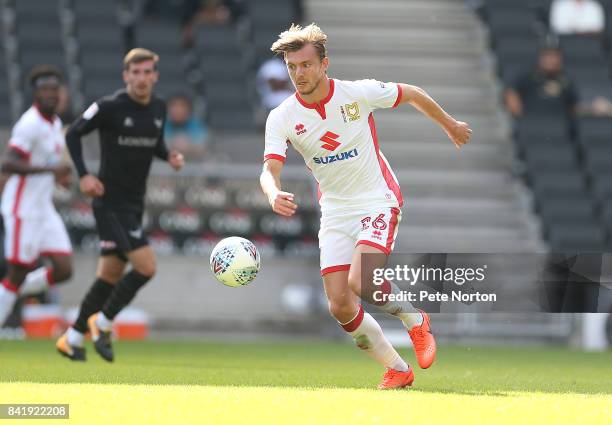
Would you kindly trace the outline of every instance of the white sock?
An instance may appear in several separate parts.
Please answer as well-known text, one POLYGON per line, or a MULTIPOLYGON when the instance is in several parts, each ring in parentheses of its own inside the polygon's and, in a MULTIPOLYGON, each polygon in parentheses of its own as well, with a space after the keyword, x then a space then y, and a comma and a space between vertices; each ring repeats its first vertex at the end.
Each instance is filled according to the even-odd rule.
POLYGON ((23 296, 26 295, 30 295, 39 293, 43 291, 48 287, 50 283, 48 277, 49 269, 45 267, 41 267, 27 274, 25 279, 23 283, 19 289, 19 295, 23 296))
POLYGON ((365 312, 360 304, 357 316, 347 323, 341 325, 353 338, 357 346, 364 351, 371 357, 383 366, 401 371, 407 371, 409 367, 385 337, 381 328, 377 321, 368 313, 365 312))
MULTIPOLYGON (((385 312, 400 319, 404 325, 409 330, 416 325, 421 325, 423 322, 423 317, 420 311, 413 306, 409 301, 388 301, 385 303, 375 303, 375 305, 385 312)), ((401 293, 401 291, 394 282, 386 281, 380 286, 380 290, 385 294, 392 294, 396 295, 401 293)))
POLYGON ((2 284, 0 284, 0 328, 2 326, 12 311, 14 304, 18 297, 17 293, 12 291, 8 289, 2 284))
POLYGON ((72 327, 71 327, 66 331, 67 337, 67 341, 69 345, 79 347, 83 347, 84 338, 84 334, 78 331, 72 327))
POLYGON ((97 326, 104 331, 110 331, 112 328, 112 320, 108 319, 104 314, 104 313, 100 312, 98 315, 96 322, 97 326))

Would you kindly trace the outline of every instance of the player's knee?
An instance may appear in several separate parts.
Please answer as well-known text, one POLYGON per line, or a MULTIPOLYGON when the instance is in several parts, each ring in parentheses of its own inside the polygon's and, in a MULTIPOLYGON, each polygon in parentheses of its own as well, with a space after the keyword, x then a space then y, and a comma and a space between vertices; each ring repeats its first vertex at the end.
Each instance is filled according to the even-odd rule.
POLYGON ((139 274, 148 278, 152 278, 155 276, 156 272, 156 264, 153 260, 153 262, 149 262, 142 264, 137 265, 139 266, 134 266, 134 270, 139 273, 139 274))
POLYGON ((361 292, 361 276, 357 273, 350 272, 348 278, 348 285, 352 292, 359 295, 361 292))
POLYGON ((102 270, 98 272, 97 277, 98 278, 103 280, 108 283, 113 284, 117 283, 123 277, 124 271, 119 269, 115 270, 116 269, 112 269, 108 270, 102 270))
POLYGON ((72 264, 68 263, 60 266, 56 266, 53 271, 53 277, 55 282, 58 283, 66 281, 72 278, 73 272, 72 264))
POLYGON ((337 320, 342 323, 343 323, 351 319, 354 315, 355 306, 353 303, 343 302, 339 302, 331 300, 329 302, 329 310, 331 315, 337 320))

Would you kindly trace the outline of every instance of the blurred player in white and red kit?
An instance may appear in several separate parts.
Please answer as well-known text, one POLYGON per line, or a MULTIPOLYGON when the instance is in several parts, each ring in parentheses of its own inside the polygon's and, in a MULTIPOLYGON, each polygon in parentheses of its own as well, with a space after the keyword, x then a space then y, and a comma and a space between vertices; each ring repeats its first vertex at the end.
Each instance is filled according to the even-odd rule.
POLYGON ((64 157, 65 143, 61 121, 56 114, 62 78, 60 70, 48 65, 41 65, 34 68, 29 75, 29 81, 33 89, 34 103, 20 118, 13 128, 5 157, 2 163, 2 171, 11 175, 3 190, 1 207, 5 228, 5 253, 8 265, 8 272, 0 287, 0 325, 7 319, 18 296, 40 292, 48 286, 69 279, 72 273, 72 250, 70 240, 65 227, 53 204, 53 193, 56 182, 68 187, 71 179, 71 165, 64 157), (42 256, 50 260, 50 266, 35 268, 42 256))
POLYGON ((292 216, 297 208, 293 194, 282 191, 280 176, 289 143, 301 154, 318 183, 322 215, 319 236, 321 272, 331 314, 354 339, 357 345, 387 369, 378 388, 385 389, 399 388, 411 385, 414 379, 413 370, 399 355, 385 337, 380 326, 371 315, 363 310, 360 299, 370 302, 402 321, 412 340, 417 360, 421 368, 428 368, 434 361, 436 349, 427 314, 406 302, 391 301, 387 295, 399 294, 399 288, 388 280, 380 287, 375 287, 371 279, 375 268, 384 267, 394 246, 403 200, 399 185, 387 161, 380 150, 372 111, 381 108, 393 108, 404 103, 409 103, 441 126, 457 148, 468 142, 472 131, 466 123, 457 121, 447 113, 421 89, 412 85, 380 82, 375 80, 343 81, 327 77, 329 61, 326 51, 327 36, 314 23, 305 28, 295 25, 281 34, 270 50, 283 55, 296 92, 271 112, 267 120, 265 138, 264 167, 259 181, 275 213, 285 216, 292 216), (386 301, 376 303, 373 296, 375 290, 382 290, 386 301), (367 262, 362 263, 362 254, 371 254, 367 262))

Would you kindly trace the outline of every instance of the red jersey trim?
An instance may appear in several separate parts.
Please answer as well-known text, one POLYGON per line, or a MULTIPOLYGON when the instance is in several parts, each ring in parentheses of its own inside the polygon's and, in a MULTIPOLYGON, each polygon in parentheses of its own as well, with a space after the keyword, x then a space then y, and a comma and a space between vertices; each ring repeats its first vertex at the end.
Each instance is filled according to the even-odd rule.
POLYGON ((334 272, 342 271, 346 271, 350 270, 351 265, 350 264, 346 264, 344 265, 339 265, 327 267, 321 270, 321 276, 334 272))
POLYGON ((398 91, 397 98, 395 102, 392 107, 392 108, 396 108, 400 103, 402 96, 403 90, 400 84, 398 82, 397 87, 398 91))
POLYGON ((285 163, 286 159, 286 157, 281 156, 283 155, 273 154, 268 154, 264 156, 264 162, 269 159, 275 159, 285 163))
POLYGON ((315 109, 324 121, 326 118, 326 113, 325 106, 331 99, 334 93, 335 84, 333 79, 329 78, 329 91, 326 97, 318 103, 307 103, 300 95, 296 90, 295 95, 302 106, 311 109, 315 109))
POLYGON ((389 189, 393 192, 397 199, 400 207, 403 205, 403 197, 398 183, 395 179, 390 169, 388 168, 386 163, 381 156, 380 151, 376 129, 374 118, 371 112, 368 118, 368 124, 369 124, 373 142, 375 146, 376 153, 383 177, 385 180, 389 189))
POLYGON ((367 240, 359 240, 356 244, 355 246, 361 245, 365 245, 370 246, 379 250, 383 253, 387 255, 389 255, 391 251, 386 247, 377 243, 367 240))
POLYGON ((33 104, 33 105, 41 117, 46 121, 53 125, 55 120, 55 116, 50 116, 43 113, 40 109, 39 105, 36 103, 33 104))
POLYGON ((30 157, 31 157, 31 153, 14 144, 10 144, 10 141, 8 147, 16 152, 25 160, 29 161, 30 157))

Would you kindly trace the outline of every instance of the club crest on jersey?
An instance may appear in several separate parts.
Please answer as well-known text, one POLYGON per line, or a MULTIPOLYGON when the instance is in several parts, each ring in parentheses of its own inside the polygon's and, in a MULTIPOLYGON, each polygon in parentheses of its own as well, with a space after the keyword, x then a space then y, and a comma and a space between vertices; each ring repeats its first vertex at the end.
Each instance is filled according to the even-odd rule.
POLYGON ((335 155, 331 155, 322 157, 317 157, 313 158, 314 164, 330 164, 336 162, 343 161, 348 159, 358 157, 358 152, 357 148, 352 149, 352 150, 339 153, 335 155))
POLYGON ((300 123, 296 125, 295 126, 295 130, 297 135, 300 135, 307 132, 307 130, 304 125, 305 124, 300 123))
POLYGON ((359 119, 360 119, 360 115, 359 106, 357 102, 355 102, 351 104, 346 104, 345 106, 349 121, 355 121, 359 119))

